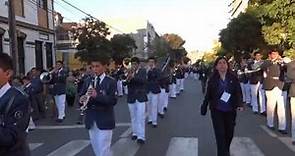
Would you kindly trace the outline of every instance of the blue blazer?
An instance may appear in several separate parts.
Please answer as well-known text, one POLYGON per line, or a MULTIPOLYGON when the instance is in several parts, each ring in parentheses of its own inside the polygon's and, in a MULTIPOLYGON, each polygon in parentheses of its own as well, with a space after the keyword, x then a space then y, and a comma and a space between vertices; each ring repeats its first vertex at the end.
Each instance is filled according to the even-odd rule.
POLYGON ((36 94, 44 92, 43 91, 43 84, 40 79, 39 77, 34 77, 36 78, 32 78, 31 83, 31 84, 34 89, 34 91, 36 94))
POLYGON ((155 68, 153 69, 152 69, 149 71, 148 72, 147 76, 148 80, 147 87, 147 92, 150 93, 157 94, 161 92, 160 87, 159 81, 161 76, 161 71, 159 69, 155 68))
POLYGON ((63 68, 62 70, 56 73, 53 73, 53 80, 52 78, 53 87, 51 91, 51 94, 55 96, 55 95, 59 95, 66 94, 66 80, 67 76, 65 71, 64 70, 63 68))
POLYGON ((140 102, 144 102, 148 101, 147 96, 146 88, 147 78, 147 74, 145 69, 141 68, 134 76, 135 77, 130 80, 125 82, 125 86, 126 84, 128 87, 127 103, 135 103, 136 99, 137 100, 140 102))
MULTIPOLYGON (((99 85, 95 88, 98 94, 96 98, 90 98, 87 107, 85 121, 85 125, 86 129, 90 129, 93 125, 94 122, 96 122, 97 127, 102 130, 108 130, 113 129, 115 128, 115 124, 114 105, 116 105, 117 101, 115 93, 117 88, 116 84, 116 80, 108 76, 105 76, 105 77, 99 85)), ((89 86, 92 81, 93 78, 89 77, 85 82, 80 93, 80 96, 85 95, 89 86)))
POLYGON ((1 116, 5 113, 6 107, 12 97, 14 96, 15 98, 10 108, 6 117, 0 117, 2 118, 2 122, 0 126, 0 155, 11 156, 28 156, 29 154, 29 150, 28 146, 26 142, 26 134, 27 136, 26 130, 28 126, 29 122, 29 101, 27 97, 24 93, 13 87, 12 86, 0 99, 0 112, 1 116))

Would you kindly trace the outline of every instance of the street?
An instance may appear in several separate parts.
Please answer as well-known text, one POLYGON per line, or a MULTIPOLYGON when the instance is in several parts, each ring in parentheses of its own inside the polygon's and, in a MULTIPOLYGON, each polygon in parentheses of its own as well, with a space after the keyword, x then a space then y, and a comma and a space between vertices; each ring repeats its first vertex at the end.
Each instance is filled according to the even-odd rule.
MULTIPOLYGON (((116 118, 117 126, 113 133, 112 149, 114 156, 207 156, 212 156, 216 155, 216 150, 214 134, 209 113, 204 117, 200 115, 199 108, 203 98, 199 81, 188 78, 185 82, 185 91, 175 99, 170 99, 167 113, 164 119, 158 118, 159 122, 158 128, 153 128, 147 124, 146 135, 146 144, 141 147, 131 140, 130 120, 129 113, 125 97, 120 98, 116 106, 116 118)), ((94 154, 91 147, 88 134, 83 125, 76 125, 75 122, 79 113, 74 107, 67 110, 65 122, 59 125, 55 124, 50 118, 40 122, 37 129, 29 133, 28 139, 33 156, 93 156, 94 154)), ((238 113, 236 130, 234 140, 231 146, 231 152, 233 156, 295 156, 295 147, 291 143, 290 135, 283 136, 276 132, 268 130, 265 126, 265 117, 259 115, 255 115, 249 110, 238 113)))

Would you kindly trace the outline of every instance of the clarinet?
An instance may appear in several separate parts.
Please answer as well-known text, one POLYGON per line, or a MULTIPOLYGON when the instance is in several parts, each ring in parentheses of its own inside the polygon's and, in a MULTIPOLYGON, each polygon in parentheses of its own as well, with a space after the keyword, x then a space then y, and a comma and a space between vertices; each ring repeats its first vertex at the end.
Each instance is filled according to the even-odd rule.
MULTIPOLYGON (((85 94, 87 98, 83 103, 81 107, 80 108, 80 114, 81 116, 84 115, 85 110, 86 112, 88 102, 89 102, 91 96, 87 94, 87 93, 86 91, 86 94, 85 94)), ((87 91, 89 90, 89 89, 93 89, 94 87, 94 78, 92 78, 88 88, 87 91)))

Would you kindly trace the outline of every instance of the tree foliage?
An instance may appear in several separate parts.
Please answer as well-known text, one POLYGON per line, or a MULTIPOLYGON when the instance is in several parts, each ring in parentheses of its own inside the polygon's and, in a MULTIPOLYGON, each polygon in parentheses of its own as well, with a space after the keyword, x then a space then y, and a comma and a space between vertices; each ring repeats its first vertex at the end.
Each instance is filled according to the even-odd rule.
POLYGON ((126 34, 117 34, 113 36, 110 41, 111 41, 112 53, 112 57, 115 61, 117 64, 121 64, 124 58, 131 57, 133 49, 136 49, 137 47, 135 41, 130 35, 126 34))
POLYGON ((171 49, 168 43, 163 37, 156 37, 152 42, 152 48, 155 53, 155 56, 159 58, 164 57, 166 57, 171 51, 171 49))
POLYGON ((171 48, 174 49, 179 49, 185 44, 185 40, 182 39, 179 35, 175 34, 164 34, 163 37, 168 43, 171 48))
POLYGON ((79 58, 80 61, 84 62, 88 62, 92 60, 94 58, 98 57, 107 59, 111 57, 111 44, 109 40, 106 37, 110 34, 109 29, 104 22, 99 21, 92 18, 87 18, 83 19, 83 23, 72 30, 73 38, 79 42, 77 46, 78 51, 75 55, 75 57, 79 58))
POLYGON ((261 25, 259 21, 256 17, 249 13, 243 13, 238 16, 238 17, 233 19, 228 23, 227 28, 221 30, 220 34, 220 39, 219 39, 222 45, 222 48, 229 53, 230 53, 235 56, 238 56, 244 53, 249 53, 258 48, 262 46, 264 42, 261 32, 261 25))

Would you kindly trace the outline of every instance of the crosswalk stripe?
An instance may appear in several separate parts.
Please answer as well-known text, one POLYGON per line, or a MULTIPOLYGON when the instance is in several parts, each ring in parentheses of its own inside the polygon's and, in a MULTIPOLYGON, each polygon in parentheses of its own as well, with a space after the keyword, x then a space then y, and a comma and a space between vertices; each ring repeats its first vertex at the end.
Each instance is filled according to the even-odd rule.
MULTIPOLYGON (((51 125, 53 126, 38 126, 34 129, 46 130, 57 129, 74 129, 81 128, 85 128, 85 125, 67 125, 57 126, 51 125)), ((132 124, 130 123, 116 123, 116 127, 120 127, 129 126, 132 124)))
POLYGON ((126 138, 130 136, 132 132, 132 130, 130 126, 125 132, 120 135, 120 138, 126 138))
POLYGON ((138 150, 139 149, 139 145, 134 141, 133 141, 129 138, 122 138, 118 140, 111 148, 112 152, 113 152, 113 156, 134 156, 138 150))
POLYGON ((235 137, 232 142, 231 147, 231 156, 264 156, 264 155, 261 151, 256 145, 253 140, 247 137, 235 137))
POLYGON ((44 145, 42 144, 44 143, 31 143, 29 144, 29 148, 32 152, 34 150, 40 146, 44 145))
POLYGON ((73 140, 75 141, 71 141, 64 145, 47 155, 48 156, 73 156, 75 155, 81 151, 90 144, 89 140, 73 140))
POLYGON ((274 138, 278 137, 277 134, 276 134, 273 132, 268 128, 264 125, 260 125, 260 126, 266 133, 272 137, 276 137, 274 138))
POLYGON ((173 138, 172 138, 169 144, 168 150, 167 151, 166 156, 198 156, 198 139, 193 137, 189 138, 181 137, 175 137, 173 138))

